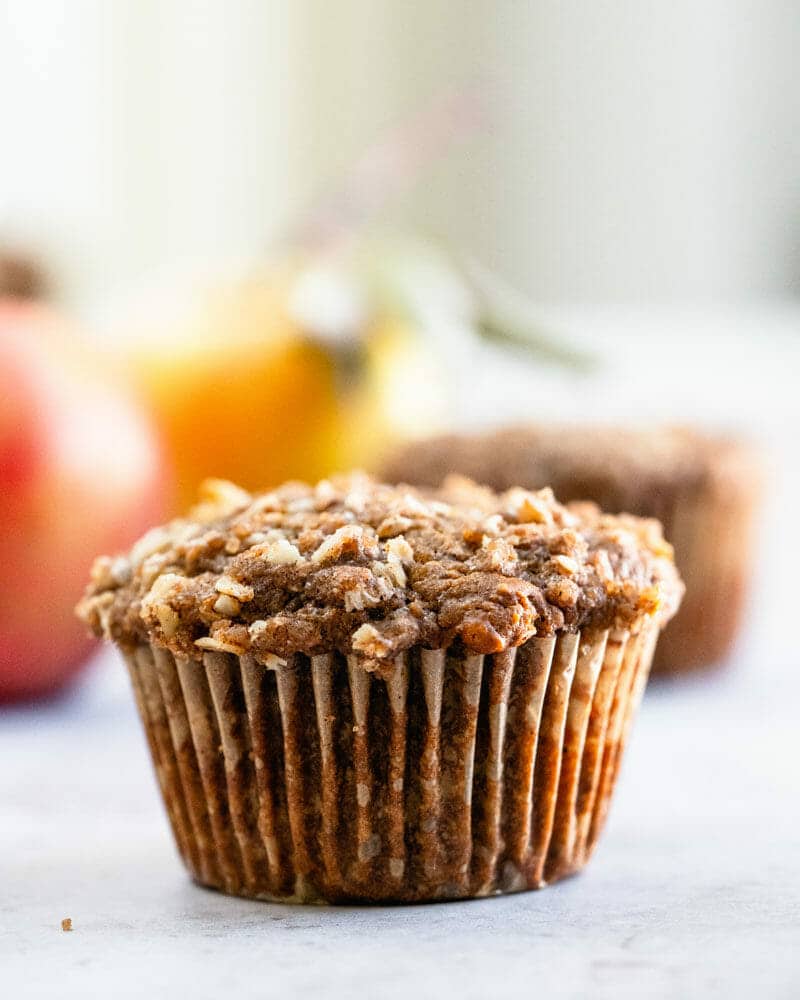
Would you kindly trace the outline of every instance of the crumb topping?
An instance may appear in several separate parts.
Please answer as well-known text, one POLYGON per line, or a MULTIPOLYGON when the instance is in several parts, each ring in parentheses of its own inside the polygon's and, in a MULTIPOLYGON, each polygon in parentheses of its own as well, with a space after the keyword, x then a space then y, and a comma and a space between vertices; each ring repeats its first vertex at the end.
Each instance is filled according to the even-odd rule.
POLYGON ((293 654, 354 653, 377 664, 417 644, 433 649, 459 642, 471 652, 489 654, 520 645, 530 638, 589 627, 637 629, 648 618, 664 625, 675 612, 684 590, 658 522, 626 516, 609 516, 588 502, 561 506, 548 487, 534 492, 516 488, 500 494, 453 475, 436 491, 384 485, 358 473, 309 486, 294 482, 255 497, 225 481, 209 480, 191 516, 150 531, 124 556, 97 558, 78 614, 94 632, 128 646, 151 641, 181 655, 198 658, 206 651, 251 655, 273 667, 293 654))

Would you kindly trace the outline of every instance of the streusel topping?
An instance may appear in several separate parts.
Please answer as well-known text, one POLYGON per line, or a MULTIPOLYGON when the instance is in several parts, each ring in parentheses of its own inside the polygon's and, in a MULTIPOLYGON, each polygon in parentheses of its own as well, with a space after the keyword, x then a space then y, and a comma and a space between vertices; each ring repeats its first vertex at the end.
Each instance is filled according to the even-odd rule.
POLYGON ((225 481, 207 481, 199 504, 189 516, 148 532, 125 556, 97 558, 78 614, 95 632, 128 646, 148 641, 196 659, 205 651, 250 654, 271 665, 294 654, 353 653, 377 663, 417 644, 440 649, 458 641, 471 652, 489 654, 520 645, 530 638, 586 628, 638 628, 648 619, 664 625, 676 611, 684 589, 657 521, 603 514, 594 504, 559 505, 548 488, 533 492, 517 488, 498 494, 460 477, 449 477, 439 490, 383 485, 363 475, 355 474, 310 485, 292 482, 266 494, 252 495, 225 481))

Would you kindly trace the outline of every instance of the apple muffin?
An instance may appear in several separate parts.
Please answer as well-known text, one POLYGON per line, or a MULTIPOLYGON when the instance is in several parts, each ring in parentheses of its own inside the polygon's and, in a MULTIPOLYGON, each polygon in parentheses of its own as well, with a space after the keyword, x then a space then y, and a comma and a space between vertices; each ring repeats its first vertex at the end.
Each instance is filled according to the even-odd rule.
POLYGON ((242 896, 299 902, 414 901, 460 898, 537 888, 582 868, 598 839, 659 632, 679 606, 683 588, 657 521, 605 515, 593 504, 560 505, 549 490, 495 492, 455 477, 436 490, 392 487, 355 474, 310 486, 294 483, 254 496, 228 483, 212 481, 190 516, 149 532, 127 555, 98 558, 78 613, 94 632, 115 641, 125 657, 177 846, 192 876, 200 883, 242 896))
POLYGON ((500 491, 518 485, 532 490, 548 484, 561 502, 589 499, 607 511, 658 519, 675 551, 676 562, 687 586, 681 609, 659 642, 653 665, 653 674, 675 674, 721 664, 731 651, 742 619, 753 560, 755 531, 763 477, 762 457, 753 445, 729 436, 704 434, 687 428, 662 426, 635 430, 611 427, 541 425, 513 427, 472 435, 452 434, 409 443, 388 458, 381 472, 386 480, 435 487, 449 472, 461 473, 500 491))

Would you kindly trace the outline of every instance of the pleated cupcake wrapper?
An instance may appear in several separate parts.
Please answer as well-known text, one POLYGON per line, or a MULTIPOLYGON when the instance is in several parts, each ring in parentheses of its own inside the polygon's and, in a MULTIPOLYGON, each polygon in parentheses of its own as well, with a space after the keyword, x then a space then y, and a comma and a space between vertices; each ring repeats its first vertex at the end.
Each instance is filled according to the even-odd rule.
POLYGON ((295 657, 271 669, 248 657, 206 652, 201 663, 144 645, 126 657, 164 801, 180 853, 195 880, 230 893, 266 899, 301 902, 406 901, 457 898, 536 888, 579 869, 590 855, 603 825, 633 716, 647 677, 658 630, 651 625, 637 635, 607 631, 533 639, 518 649, 487 657, 416 649, 397 658, 380 676, 366 671, 358 659, 337 656, 295 657))
POLYGON ((653 673, 667 674, 705 667, 721 662, 730 651, 739 629, 750 575, 757 494, 755 488, 725 491, 710 487, 701 493, 679 494, 661 516, 665 536, 674 546, 677 565, 686 584, 686 592, 677 615, 667 626, 659 642, 653 665, 653 673))

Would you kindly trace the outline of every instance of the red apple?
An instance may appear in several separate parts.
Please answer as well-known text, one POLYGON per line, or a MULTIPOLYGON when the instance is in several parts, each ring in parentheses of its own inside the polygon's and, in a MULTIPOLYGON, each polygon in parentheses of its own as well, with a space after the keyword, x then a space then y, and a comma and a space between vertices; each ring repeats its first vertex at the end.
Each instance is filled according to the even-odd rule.
POLYGON ((165 498, 164 464, 151 427, 117 379, 70 332, 63 320, 41 305, 0 299, 0 701, 46 695, 59 689, 85 661, 92 644, 72 612, 86 582, 93 556, 125 547, 161 516, 165 498))

